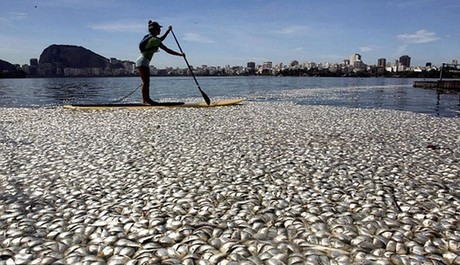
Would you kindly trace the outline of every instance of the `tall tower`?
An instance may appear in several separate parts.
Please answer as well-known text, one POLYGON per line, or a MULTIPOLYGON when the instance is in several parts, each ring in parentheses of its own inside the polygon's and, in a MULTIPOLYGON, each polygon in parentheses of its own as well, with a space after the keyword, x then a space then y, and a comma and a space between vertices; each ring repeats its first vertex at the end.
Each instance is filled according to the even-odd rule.
POLYGON ((355 53, 351 55, 350 60, 350 64, 352 65, 356 62, 361 62, 361 55, 356 53, 355 53))
POLYGON ((385 58, 382 58, 378 59, 378 65, 377 63, 378 67, 380 67, 382 68, 386 67, 386 60, 385 58))
POLYGON ((38 66, 38 59, 37 58, 34 58, 30 59, 30 66, 38 66))
POLYGON ((362 68, 364 65, 361 59, 361 55, 356 53, 355 53, 351 55, 350 60, 350 65, 351 65, 355 68, 362 68))
POLYGON ((408 55, 404 55, 399 58, 400 64, 406 67, 410 67, 411 61, 411 57, 408 56, 408 55))

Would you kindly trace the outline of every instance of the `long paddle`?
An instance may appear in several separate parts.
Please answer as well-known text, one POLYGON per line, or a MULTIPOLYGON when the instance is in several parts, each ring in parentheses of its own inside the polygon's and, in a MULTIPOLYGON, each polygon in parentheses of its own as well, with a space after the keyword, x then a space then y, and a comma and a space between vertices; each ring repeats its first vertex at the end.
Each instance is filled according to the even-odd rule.
MULTIPOLYGON (((186 57, 185 55, 184 58, 184 59, 195 82, 204 99, 208 106, 211 102, 209 97, 207 95, 201 88, 197 80, 189 63, 186 57)), ((171 32, 175 40, 175 41, 181 52, 181 53, 185 54, 184 53, 175 35, 173 30, 171 28, 171 32)))

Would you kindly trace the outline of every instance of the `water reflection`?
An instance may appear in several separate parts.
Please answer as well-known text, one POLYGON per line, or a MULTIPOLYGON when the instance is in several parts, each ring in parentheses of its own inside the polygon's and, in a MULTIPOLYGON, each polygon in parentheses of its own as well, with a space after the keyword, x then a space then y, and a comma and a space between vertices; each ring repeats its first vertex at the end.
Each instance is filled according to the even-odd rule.
POLYGON ((317 94, 313 97, 300 98, 293 100, 301 104, 314 105, 330 105, 357 108, 373 108, 392 109, 404 111, 409 111, 445 117, 460 117, 460 92, 454 92, 438 91, 430 89, 414 88, 412 86, 388 85, 383 86, 345 87, 331 89, 327 92, 317 94))
POLYGON ((434 109, 437 116, 445 116, 444 112, 451 113, 455 116, 460 117, 460 93, 451 91, 438 89, 437 91, 436 89, 437 97, 436 104, 434 109), (449 109, 449 107, 444 106, 451 106, 452 108, 453 109, 449 109), (455 96, 457 96, 457 100, 455 100, 455 96))
MULTIPOLYGON (((376 108, 391 109, 431 114, 437 116, 460 117, 460 94, 412 87, 413 79, 382 78, 319 78, 297 77, 197 77, 202 89, 213 99, 242 97, 249 101, 291 101, 299 104, 316 105, 327 105, 360 108, 376 108)), ((134 91, 140 84, 140 79, 136 77, 129 77, 111 78, 51 78, 29 79, 0 79, 0 107, 22 107, 55 106, 71 104, 110 103, 122 98, 134 91)), ((151 96, 154 100, 197 101, 202 100, 196 85, 191 77, 151 77, 151 96)), ((140 88, 131 96, 124 101, 137 102, 141 101, 140 88)))

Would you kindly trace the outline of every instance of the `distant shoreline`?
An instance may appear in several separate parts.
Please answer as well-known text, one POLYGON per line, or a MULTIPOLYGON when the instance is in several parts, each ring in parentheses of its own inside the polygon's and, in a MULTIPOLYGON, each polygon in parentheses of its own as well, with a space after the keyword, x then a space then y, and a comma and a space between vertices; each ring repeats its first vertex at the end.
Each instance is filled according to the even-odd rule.
MULTIPOLYGON (((203 77, 222 77, 241 76, 245 76, 252 77, 250 76, 267 77, 274 76, 281 77, 285 76, 298 77, 311 77, 354 78, 376 78, 374 77, 383 78, 412 78, 435 79, 439 79, 439 70, 434 73, 425 74, 425 73, 414 74, 414 72, 405 72, 397 74, 374 75, 370 75, 366 73, 359 74, 339 75, 326 74, 322 75, 310 74, 305 73, 301 74, 284 73, 276 75, 266 74, 246 74, 242 75, 224 74, 214 74, 216 75, 195 73, 196 76, 203 77)), ((122 77, 138 77, 138 74, 114 75, 77 75, 73 76, 53 75, 47 75, 43 76, 35 75, 28 75, 23 72, 7 73, 0 73, 0 79, 32 78, 79 78, 122 77)), ((151 74, 151 76, 168 77, 176 77, 185 76, 183 77, 192 76, 189 74, 151 74)), ((453 76, 451 77, 446 77, 446 79, 453 78, 460 78, 460 77, 453 76)))

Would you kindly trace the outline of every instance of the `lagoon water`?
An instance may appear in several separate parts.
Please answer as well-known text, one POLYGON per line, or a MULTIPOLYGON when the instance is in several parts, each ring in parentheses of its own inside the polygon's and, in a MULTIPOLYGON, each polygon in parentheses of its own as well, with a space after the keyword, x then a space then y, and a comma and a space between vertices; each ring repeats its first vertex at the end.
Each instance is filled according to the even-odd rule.
MULTIPOLYGON (((413 112, 445 117, 460 117, 460 93, 447 92, 411 87, 415 79, 383 78, 329 78, 307 77, 198 77, 199 84, 212 100, 227 98, 244 98, 250 101, 287 101, 299 104, 339 106, 353 108, 366 108, 389 109, 413 112)), ((119 101, 128 102, 140 102, 141 96, 139 86, 141 80, 137 77, 123 77, 117 78, 109 77, 107 78, 40 78, 18 79, 0 79, 0 107, 47 107, 60 106, 66 104, 101 103, 110 103, 119 101), (131 96, 123 98, 134 91, 131 96)), ((151 77, 151 95, 154 100, 160 100, 202 101, 201 96, 192 77, 151 77)))

